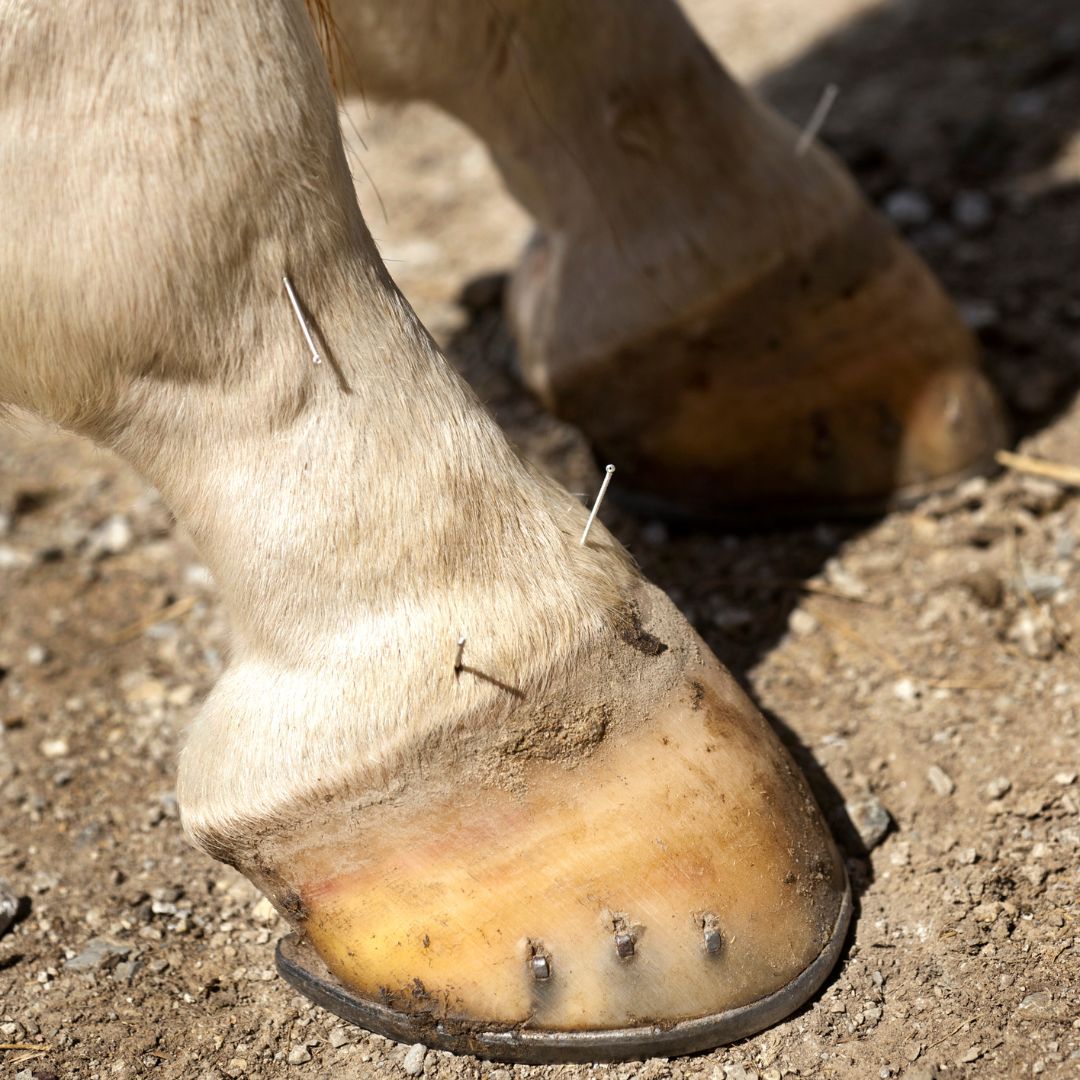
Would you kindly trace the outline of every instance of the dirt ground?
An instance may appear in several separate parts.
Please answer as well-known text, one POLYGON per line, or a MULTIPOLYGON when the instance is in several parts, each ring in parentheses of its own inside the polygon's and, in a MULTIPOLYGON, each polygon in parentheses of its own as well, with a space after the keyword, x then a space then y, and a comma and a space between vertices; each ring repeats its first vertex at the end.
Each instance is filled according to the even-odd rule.
MULTIPOLYGON (((784 533, 728 535, 673 530, 605 506, 605 520, 744 682, 802 763, 842 842, 857 893, 856 924, 838 970, 814 1001, 789 1021, 735 1046, 688 1059, 593 1067, 506 1068, 439 1053, 422 1054, 348 1027, 293 993, 273 972, 273 943, 283 928, 243 878, 189 849, 178 829, 173 779, 178 737, 223 666, 227 625, 212 580, 154 492, 111 455, 30 422, 0 428, 0 876, 20 899, 16 924, 0 937, 0 1060, 4 1075, 26 1080, 61 1078, 371 1077, 672 1079, 1080 1076, 1080 500, 1074 487, 1009 472, 859 527, 824 524, 784 533)), ((877 4, 861 0, 697 0, 690 9, 711 42, 784 113, 801 125, 830 81, 841 91, 823 134, 945 279, 983 340, 992 375, 1008 396, 1023 453, 1080 465, 1080 126, 1080 14, 1073 0, 906 0, 877 4)), ((393 109, 351 108, 352 148, 379 191, 357 167, 360 197, 392 272, 445 348, 527 455, 579 493, 595 491, 597 473, 580 436, 542 414, 512 379, 513 352, 500 317, 498 275, 511 265, 529 224, 500 191, 480 146, 454 124, 424 108, 393 109)))

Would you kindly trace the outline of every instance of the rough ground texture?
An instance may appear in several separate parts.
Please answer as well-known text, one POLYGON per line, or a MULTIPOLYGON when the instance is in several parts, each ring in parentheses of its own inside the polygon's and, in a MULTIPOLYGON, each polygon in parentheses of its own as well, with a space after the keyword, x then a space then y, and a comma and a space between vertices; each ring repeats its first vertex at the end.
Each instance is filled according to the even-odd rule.
MULTIPOLYGON (((185 846, 171 793, 178 737, 221 668, 226 628, 213 583, 155 495, 115 459, 34 425, 0 428, 0 720, 0 875, 20 899, 15 925, 0 937, 0 1059, 5 1077, 103 1077, 546 1077, 996 1077, 1080 1075, 1080 618, 1080 497, 1075 489, 1008 473, 863 527, 824 526, 773 535, 677 533, 606 506, 605 517, 655 581, 666 587, 770 715, 803 764, 840 835, 858 893, 857 924, 836 975, 813 1003, 789 1021, 745 1043, 693 1059, 615 1066, 508 1069, 396 1045, 347 1027, 292 993, 272 972, 272 945, 281 928, 245 881, 185 846)), ((828 81, 841 89, 824 134, 938 269, 978 327, 1028 453, 1080 464, 1080 412, 1072 397, 1080 376, 1080 23, 1073 0, 913 2, 699 0, 691 9, 710 39, 793 120, 803 122, 828 81)), ((496 282, 464 283, 510 265, 527 225, 499 192, 480 148, 456 126, 426 110, 357 110, 352 114, 370 149, 354 147, 385 199, 387 219, 359 170, 360 195, 392 270, 459 366, 528 455, 580 493, 594 491, 598 476, 578 435, 542 415, 515 384, 496 282)))

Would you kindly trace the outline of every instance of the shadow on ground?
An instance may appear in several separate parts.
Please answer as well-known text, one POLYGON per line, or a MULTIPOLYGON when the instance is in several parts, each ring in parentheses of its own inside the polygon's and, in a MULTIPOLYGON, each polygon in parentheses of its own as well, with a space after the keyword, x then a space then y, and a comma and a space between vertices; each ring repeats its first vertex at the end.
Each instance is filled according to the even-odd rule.
POLYGON ((948 4, 905 0, 885 3, 826 38, 796 62, 764 78, 757 89, 794 123, 802 124, 826 84, 835 83, 841 90, 821 136, 844 159, 872 200, 879 203, 898 190, 913 190, 924 196, 933 212, 933 220, 910 228, 911 239, 980 327, 989 371, 1008 400, 1021 435, 1043 425, 1066 408, 1080 383, 1080 355, 1075 344, 1080 308, 1076 287, 1080 236, 1080 10, 1069 0, 961 0, 948 4), (972 190, 989 196, 991 212, 986 223, 963 226, 954 211, 957 197, 972 190))

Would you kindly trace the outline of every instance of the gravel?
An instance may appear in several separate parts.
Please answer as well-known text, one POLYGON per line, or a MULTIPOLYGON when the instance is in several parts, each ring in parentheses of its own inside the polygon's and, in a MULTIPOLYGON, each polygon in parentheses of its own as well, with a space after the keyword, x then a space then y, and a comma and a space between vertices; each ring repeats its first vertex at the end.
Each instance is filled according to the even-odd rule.
POLYGON ((94 559, 123 554, 131 548, 134 540, 134 533, 130 521, 124 515, 114 514, 109 517, 88 535, 85 552, 88 557, 94 559))
POLYGON ((91 938, 77 954, 66 960, 65 967, 67 971, 83 972, 92 971, 101 967, 112 958, 126 958, 132 951, 131 946, 123 942, 102 938, 91 938))
POLYGON ((878 846, 887 834, 892 824, 892 818, 885 806, 876 797, 872 796, 862 800, 850 802, 844 805, 848 816, 854 825, 866 850, 869 851, 878 846))
POLYGON ((923 193, 910 189, 902 189, 893 192, 886 196, 883 206, 885 214, 900 228, 913 228, 927 225, 934 217, 933 206, 923 193))
POLYGON ((407 1076, 416 1077, 423 1074, 427 1055, 427 1048, 422 1044, 418 1043, 412 1045, 406 1053, 402 1062, 402 1068, 407 1076))
POLYGON ((990 199, 984 192, 972 190, 958 192, 952 203, 952 217, 954 222, 963 229, 969 232, 980 232, 989 227, 993 220, 993 207, 990 199))
POLYGON ((287 1056, 287 1060, 290 1065, 300 1065, 312 1061, 312 1055, 308 1047, 303 1044, 292 1047, 287 1056))
POLYGON ((940 767, 932 764, 927 771, 927 781, 938 796, 947 797, 954 793, 956 785, 952 778, 940 767))

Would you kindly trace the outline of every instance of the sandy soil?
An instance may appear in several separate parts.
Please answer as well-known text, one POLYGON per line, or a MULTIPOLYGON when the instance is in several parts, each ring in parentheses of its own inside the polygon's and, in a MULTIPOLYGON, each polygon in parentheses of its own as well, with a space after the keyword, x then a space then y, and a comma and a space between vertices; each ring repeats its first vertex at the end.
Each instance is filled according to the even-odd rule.
MULTIPOLYGON (((607 507, 604 518, 749 688, 804 765, 841 839, 859 898, 855 929, 835 977, 801 1014, 747 1042, 693 1059, 598 1067, 505 1068, 399 1046, 350 1028, 293 994, 273 973, 272 947, 282 928, 246 881, 188 848, 177 827, 172 767, 180 733, 223 665, 226 627, 212 581, 154 493, 116 459, 33 423, 0 429, 0 875, 19 898, 18 922, 0 938, 0 1059, 6 1076, 32 1078, 281 1076, 561 1078, 996 1077, 1080 1075, 1080 627, 1077 610, 1080 503, 1075 488, 1008 472, 860 528, 829 525, 761 536, 676 532, 607 507)), ((890 209, 963 303, 1013 411, 1023 452, 1080 464, 1080 173, 1080 16, 1071 0, 917 2, 698 0, 690 8, 709 39, 789 117, 803 123, 826 82, 841 88, 823 137, 848 161, 874 199, 890 209)), ((392 271, 449 353, 528 455, 577 492, 594 491, 597 473, 578 434, 541 414, 515 383, 496 281, 465 283, 509 267, 529 225, 500 192, 481 148, 454 124, 426 109, 356 109, 353 147, 386 204, 358 169, 358 189, 392 271)))

